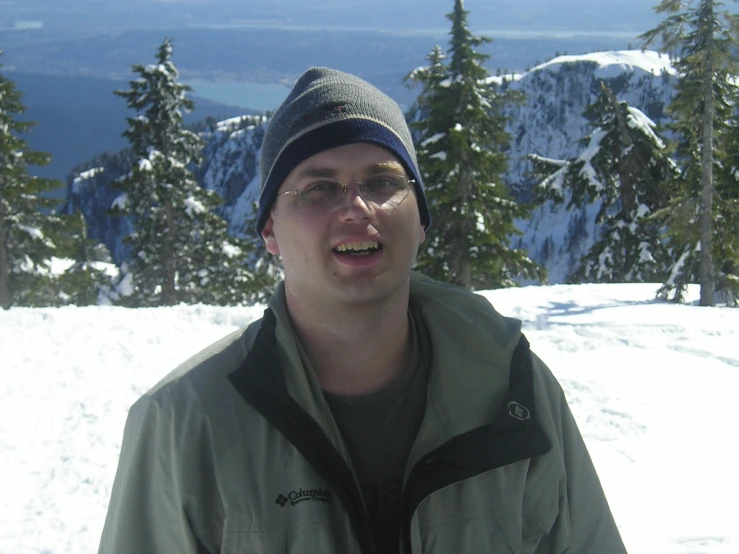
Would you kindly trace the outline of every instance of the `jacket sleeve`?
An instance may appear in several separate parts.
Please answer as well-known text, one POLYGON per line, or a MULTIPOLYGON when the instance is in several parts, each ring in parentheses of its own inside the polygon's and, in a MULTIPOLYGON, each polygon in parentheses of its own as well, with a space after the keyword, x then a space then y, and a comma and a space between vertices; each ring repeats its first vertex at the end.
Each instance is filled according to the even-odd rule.
POLYGON ((131 408, 125 426, 119 462, 99 548, 99 554, 149 554, 162 553, 199 554, 208 552, 194 535, 185 507, 190 491, 189 480, 194 468, 188 466, 183 458, 186 454, 188 428, 188 417, 175 417, 173 408, 165 392, 155 396, 147 395, 138 400, 131 408))
POLYGON ((565 470, 563 480, 560 484, 559 505, 559 514, 553 528, 543 538, 536 550, 537 554, 590 554, 594 552, 601 554, 623 554, 627 552, 609 507, 597 474, 582 437, 568 405, 561 387, 546 365, 533 355, 536 403, 541 423, 552 443, 552 454, 560 456, 565 470))

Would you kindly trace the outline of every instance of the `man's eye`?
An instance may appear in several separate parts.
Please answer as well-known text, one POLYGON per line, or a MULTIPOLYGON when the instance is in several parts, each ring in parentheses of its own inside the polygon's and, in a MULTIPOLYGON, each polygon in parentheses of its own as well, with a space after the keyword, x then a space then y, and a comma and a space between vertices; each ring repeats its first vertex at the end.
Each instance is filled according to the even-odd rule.
POLYGON ((374 177, 367 182, 366 186, 370 188, 377 189, 382 189, 396 187, 398 186, 398 178, 394 177, 374 177))
POLYGON ((338 183, 329 181, 320 181, 318 182, 312 183, 305 188, 302 192, 304 194, 314 195, 321 194, 329 194, 334 192, 340 189, 340 185, 338 183))
POLYGON ((377 190, 396 189, 401 186, 400 183, 405 180, 398 176, 378 176, 366 181, 365 188, 377 190))

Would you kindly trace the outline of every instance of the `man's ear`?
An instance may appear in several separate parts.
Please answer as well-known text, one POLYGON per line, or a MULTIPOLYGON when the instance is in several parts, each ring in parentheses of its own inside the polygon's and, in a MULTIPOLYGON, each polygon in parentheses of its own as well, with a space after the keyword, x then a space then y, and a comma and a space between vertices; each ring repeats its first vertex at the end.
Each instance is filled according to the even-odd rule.
POLYGON ((279 247, 275 236, 273 230, 274 221, 271 215, 270 216, 263 227, 261 234, 262 237, 265 242, 266 248, 269 253, 275 255, 280 255, 279 247))
POLYGON ((421 224, 421 227, 419 239, 419 246, 425 241, 425 237, 426 237, 425 231, 423 227, 423 224, 421 224))

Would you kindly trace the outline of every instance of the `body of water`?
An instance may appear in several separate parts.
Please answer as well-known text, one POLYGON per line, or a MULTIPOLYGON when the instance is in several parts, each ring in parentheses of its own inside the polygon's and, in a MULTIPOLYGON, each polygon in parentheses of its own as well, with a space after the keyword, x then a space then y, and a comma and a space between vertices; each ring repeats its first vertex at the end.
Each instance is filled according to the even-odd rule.
POLYGON ((283 85, 275 83, 254 83, 248 82, 226 81, 188 80, 184 82, 193 88, 193 94, 213 101, 239 107, 265 111, 276 109, 289 93, 290 89, 283 85))

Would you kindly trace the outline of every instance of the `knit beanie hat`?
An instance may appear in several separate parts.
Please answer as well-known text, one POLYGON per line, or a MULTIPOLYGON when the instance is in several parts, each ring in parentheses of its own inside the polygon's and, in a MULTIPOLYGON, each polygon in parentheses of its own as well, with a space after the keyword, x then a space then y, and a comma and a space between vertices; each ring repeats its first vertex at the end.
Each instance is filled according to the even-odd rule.
POLYGON ((430 213, 423 189, 411 134, 401 110, 397 103, 369 83, 353 75, 326 68, 311 68, 301 76, 288 96, 271 118, 264 136, 261 152, 261 188, 259 200, 259 211, 256 228, 259 235, 267 220, 278 190, 291 171, 304 160, 325 150, 353 143, 365 142, 382 146, 396 156, 415 182, 415 191, 421 222, 426 230, 430 224, 430 213))

